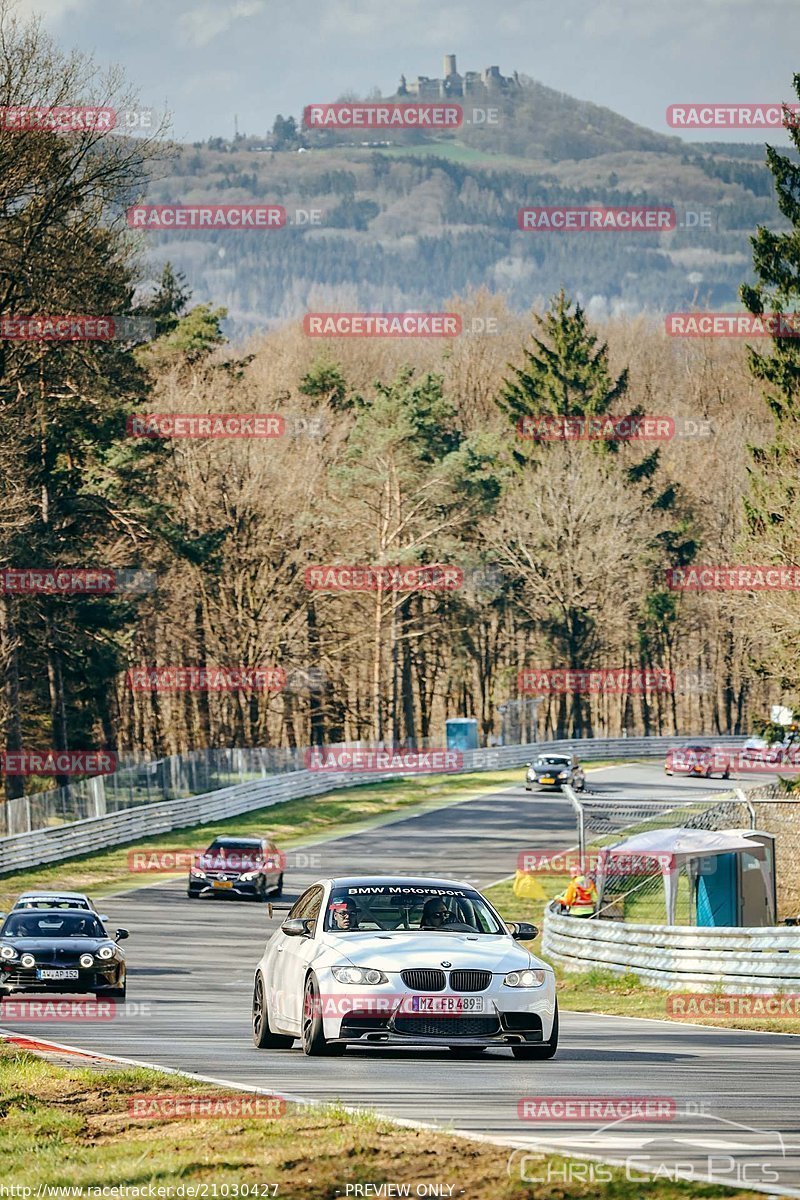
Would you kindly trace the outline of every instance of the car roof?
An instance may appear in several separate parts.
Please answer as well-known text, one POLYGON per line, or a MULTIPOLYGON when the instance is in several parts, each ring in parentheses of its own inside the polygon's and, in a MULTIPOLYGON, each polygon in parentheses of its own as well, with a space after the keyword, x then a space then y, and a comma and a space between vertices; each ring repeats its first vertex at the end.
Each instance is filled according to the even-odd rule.
POLYGON ((267 838, 253 837, 242 837, 224 836, 213 838, 211 844, 226 845, 259 845, 267 838))
POLYGON ((46 916, 61 917, 73 915, 85 919, 89 917, 99 920, 99 916, 96 912, 81 908, 54 908, 50 909, 39 909, 35 910, 35 916, 29 911, 23 912, 23 910, 12 910, 6 914, 6 918, 12 916, 17 916, 36 919, 46 916))
POLYGON ((57 890, 41 891, 37 891, 22 892, 17 899, 40 899, 55 898, 88 900, 88 896, 83 893, 57 890))
POLYGON ((410 877, 395 875, 383 875, 379 876, 360 876, 338 877, 334 879, 316 881, 321 883, 330 882, 332 887, 351 886, 374 886, 389 885, 428 886, 440 888, 460 888, 478 891, 475 885, 459 880, 423 876, 417 877, 410 877))

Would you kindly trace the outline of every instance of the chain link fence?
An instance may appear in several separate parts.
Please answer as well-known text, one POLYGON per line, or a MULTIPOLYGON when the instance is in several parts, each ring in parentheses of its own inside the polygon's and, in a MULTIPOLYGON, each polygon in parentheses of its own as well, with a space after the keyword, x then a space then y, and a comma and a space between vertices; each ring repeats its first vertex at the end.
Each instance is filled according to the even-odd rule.
MULTIPOLYGON (((594 874, 600 852, 636 835, 678 828, 701 830, 739 829, 750 830, 756 828, 756 813, 745 793, 738 789, 733 792, 700 798, 628 799, 570 795, 577 814, 579 851, 588 873, 594 874)), ((666 918, 664 875, 666 855, 655 846, 648 853, 610 855, 606 858, 604 895, 597 915, 604 919, 649 924, 664 922, 666 918)), ((677 880, 676 924, 692 924, 692 882, 685 866, 679 870, 677 880)), ((699 859, 696 870, 707 873, 715 870, 715 858, 699 859)))

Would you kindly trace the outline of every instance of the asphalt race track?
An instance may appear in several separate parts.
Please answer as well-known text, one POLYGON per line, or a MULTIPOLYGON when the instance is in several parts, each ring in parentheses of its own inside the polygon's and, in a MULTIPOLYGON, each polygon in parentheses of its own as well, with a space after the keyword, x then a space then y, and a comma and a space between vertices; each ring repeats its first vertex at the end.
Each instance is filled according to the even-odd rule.
MULTIPOLYGON (((646 1171, 700 1178, 777 1195, 800 1196, 800 1043, 796 1037, 562 1012, 560 1053, 552 1062, 517 1062, 508 1050, 489 1051, 471 1062, 438 1052, 356 1048, 340 1059, 306 1059, 300 1050, 257 1051, 250 1041, 250 1002, 254 968, 280 913, 269 919, 267 905, 186 899, 184 881, 161 882, 102 901, 102 910, 131 931, 127 1011, 106 1022, 26 1022, 13 1024, 13 1032, 298 1097, 370 1108, 387 1115, 492 1137, 510 1144, 510 1171, 534 1180, 541 1168, 535 1149, 546 1147, 628 1165, 630 1177, 641 1180, 646 1171), (659 1123, 534 1123, 517 1117, 518 1100, 534 1097, 645 1096, 675 1098, 676 1119, 659 1123)), ((513 874, 520 850, 573 847, 575 840, 574 814, 560 795, 526 793, 521 786, 390 822, 308 848, 311 866, 287 873, 287 900, 315 878, 330 875, 382 872, 427 873, 487 885, 513 874)), ((592 792, 635 799, 702 794, 731 787, 723 782, 665 778, 660 765, 605 768, 588 774, 592 792)))

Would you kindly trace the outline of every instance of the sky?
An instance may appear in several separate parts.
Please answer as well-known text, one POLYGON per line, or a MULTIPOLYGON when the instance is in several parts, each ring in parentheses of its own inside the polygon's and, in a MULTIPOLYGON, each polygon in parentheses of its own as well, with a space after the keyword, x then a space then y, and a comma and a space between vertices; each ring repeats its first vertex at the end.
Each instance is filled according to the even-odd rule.
MULTIPOLYGON (((300 117, 305 104, 335 100, 345 92, 364 97, 374 88, 390 95, 402 74, 441 76, 443 54, 456 53, 460 72, 496 65, 507 75, 516 70, 558 90, 607 107, 660 133, 676 133, 665 123, 667 105, 685 102, 776 102, 794 99, 790 80, 800 68, 800 0, 534 0, 296 0, 288 4, 270 0, 17 0, 19 15, 37 15, 62 48, 75 47, 93 55, 100 65, 121 64, 142 105, 170 113, 174 138, 190 141, 233 134, 235 117, 241 133, 264 135, 278 113, 300 117)), ((741 130, 689 136, 694 138, 785 143, 785 134, 741 130)))

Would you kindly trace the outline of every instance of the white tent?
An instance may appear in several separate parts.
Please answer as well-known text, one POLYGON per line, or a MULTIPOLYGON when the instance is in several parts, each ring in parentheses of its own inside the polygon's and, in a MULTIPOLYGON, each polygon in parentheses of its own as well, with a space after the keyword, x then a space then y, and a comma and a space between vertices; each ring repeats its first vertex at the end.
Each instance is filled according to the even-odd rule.
MULTIPOLYGON (((598 863, 595 875, 599 901, 601 901, 610 859, 621 858, 625 861, 641 858, 655 860, 659 863, 664 882, 667 923, 673 926, 675 919, 678 874, 681 868, 695 860, 744 851, 758 859, 765 882, 769 887, 769 866, 767 853, 763 844, 747 837, 744 833, 734 830, 713 831, 680 827, 646 831, 614 845, 602 848, 598 853, 598 863)), ((644 873, 648 869, 644 866, 641 870, 630 873, 644 873)))

